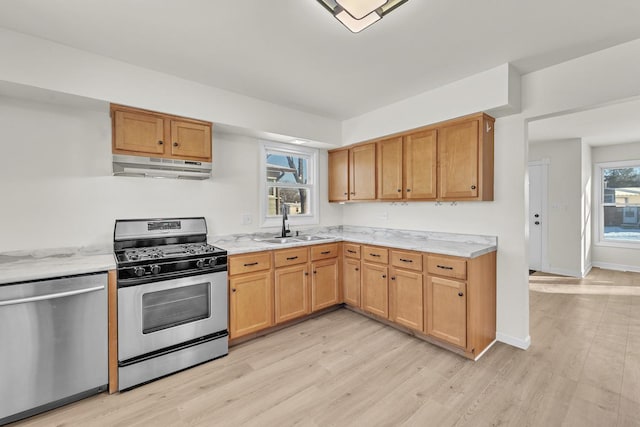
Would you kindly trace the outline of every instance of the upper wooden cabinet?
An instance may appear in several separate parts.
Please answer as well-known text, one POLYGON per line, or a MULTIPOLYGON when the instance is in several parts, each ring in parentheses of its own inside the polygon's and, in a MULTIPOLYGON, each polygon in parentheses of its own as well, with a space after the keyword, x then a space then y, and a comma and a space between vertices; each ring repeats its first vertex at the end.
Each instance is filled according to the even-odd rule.
POLYGON ((329 152, 329 201, 396 200, 493 200, 493 181, 494 119, 483 113, 479 113, 401 133, 366 143, 362 143, 329 152))
POLYGON ((336 202, 341 202, 349 200, 374 200, 376 197, 376 143, 368 143, 345 149, 334 150, 329 152, 329 201, 336 202))
POLYGON ((329 173, 329 201, 347 201, 349 198, 349 178, 348 174, 349 170, 349 149, 330 151, 328 155, 329 173))
POLYGON ((493 200, 493 153, 494 145, 493 128, 494 120, 488 116, 483 115, 470 120, 465 120, 442 127, 439 131, 438 142, 439 186, 439 198, 446 200, 493 200))
POLYGON ((437 130, 429 130, 422 132, 418 132, 404 136, 390 138, 377 142, 377 166, 378 186, 377 199, 388 199, 431 200, 436 198, 437 152, 437 130))
POLYGON ((211 138, 212 124, 207 122, 112 104, 111 108, 113 141, 112 150, 114 154, 119 154, 160 157, 211 162, 212 158, 212 142, 211 138))

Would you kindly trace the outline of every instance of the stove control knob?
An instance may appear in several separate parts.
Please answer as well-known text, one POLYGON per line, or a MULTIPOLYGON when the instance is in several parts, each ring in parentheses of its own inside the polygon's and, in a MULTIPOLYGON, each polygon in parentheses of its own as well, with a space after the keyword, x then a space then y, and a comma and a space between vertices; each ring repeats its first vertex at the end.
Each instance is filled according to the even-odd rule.
POLYGON ((140 266, 136 267, 135 267, 133 271, 134 274, 139 277, 143 276, 145 273, 145 271, 144 267, 138 267, 140 266))
POLYGON ((205 259, 198 259, 196 262, 196 266, 199 268, 203 268, 205 265, 205 259))
POLYGON ((151 265, 150 268, 151 273, 154 274, 158 274, 160 272, 161 268, 159 265, 151 265))
POLYGON ((213 257, 209 259, 209 266, 212 267, 216 265, 217 263, 217 258, 215 257, 213 257))

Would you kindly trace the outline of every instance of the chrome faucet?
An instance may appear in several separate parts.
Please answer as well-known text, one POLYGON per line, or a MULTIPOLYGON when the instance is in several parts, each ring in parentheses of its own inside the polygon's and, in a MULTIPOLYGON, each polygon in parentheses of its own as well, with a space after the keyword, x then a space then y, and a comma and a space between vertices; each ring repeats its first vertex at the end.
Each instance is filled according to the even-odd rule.
POLYGON ((286 221, 288 220, 288 208, 287 204, 283 203, 282 204, 282 227, 281 236, 282 238, 287 237, 290 232, 285 222, 286 221))

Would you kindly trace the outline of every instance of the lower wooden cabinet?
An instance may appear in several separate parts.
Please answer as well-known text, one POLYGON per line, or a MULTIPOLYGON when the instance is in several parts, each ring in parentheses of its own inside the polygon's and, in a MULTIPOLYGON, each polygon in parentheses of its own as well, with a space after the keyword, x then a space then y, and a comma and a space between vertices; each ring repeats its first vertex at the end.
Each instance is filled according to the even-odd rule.
POLYGON ((305 315, 310 313, 309 288, 308 283, 309 269, 307 263, 304 264, 281 268, 277 268, 274 273, 275 301, 275 322, 276 324, 288 321, 305 315))
POLYGON ((426 333, 434 337, 463 348, 467 346, 467 310, 466 283, 462 281, 442 278, 441 277, 429 276, 426 282, 426 289, 425 304, 427 308, 427 324, 426 333))
POLYGON ((356 307, 361 307, 361 281, 360 260, 346 257, 343 260, 343 299, 346 304, 356 307))
POLYGON ((389 292, 389 319, 394 322, 415 330, 422 331, 424 315, 423 312, 423 276, 421 273, 394 268, 392 268, 390 273, 389 292))
POLYGON ((255 332, 273 325, 273 288, 271 271, 264 271, 264 272, 245 274, 230 278, 230 306, 229 310, 230 316, 230 322, 229 326, 231 339, 239 337, 255 332))
POLYGON ((311 293, 311 311, 317 311, 337 304, 340 302, 338 270, 339 272, 338 258, 324 259, 326 260, 315 261, 311 263, 312 276, 311 293))
POLYGON ((388 318, 389 314, 388 305, 388 267, 385 265, 362 262, 362 307, 364 310, 381 317, 388 318))

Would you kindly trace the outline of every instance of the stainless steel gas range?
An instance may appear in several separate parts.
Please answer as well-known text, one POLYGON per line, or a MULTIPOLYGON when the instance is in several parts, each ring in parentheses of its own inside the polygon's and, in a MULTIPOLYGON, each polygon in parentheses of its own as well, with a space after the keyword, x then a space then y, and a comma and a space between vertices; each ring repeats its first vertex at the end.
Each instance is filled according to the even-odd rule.
POLYGON ((118 387, 120 391, 228 354, 227 252, 221 249, 207 244, 205 218, 160 219, 116 220, 114 234, 114 249, 117 262, 118 312, 118 387))

